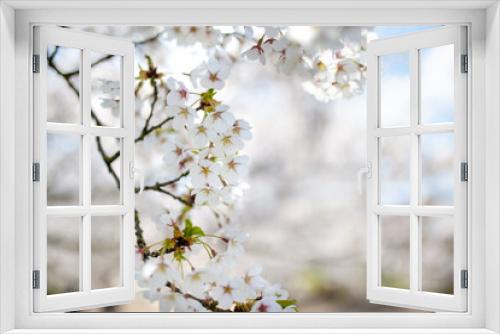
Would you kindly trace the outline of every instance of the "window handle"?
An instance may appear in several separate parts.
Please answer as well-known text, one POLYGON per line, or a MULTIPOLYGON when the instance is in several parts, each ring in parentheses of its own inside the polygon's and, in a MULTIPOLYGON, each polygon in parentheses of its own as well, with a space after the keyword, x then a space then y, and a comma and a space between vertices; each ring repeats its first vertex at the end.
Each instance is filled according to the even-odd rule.
POLYGON ((363 179, 365 176, 367 180, 368 179, 371 178, 372 174, 372 169, 371 162, 367 162, 367 163, 366 167, 362 167, 361 170, 360 168, 357 174, 357 181, 358 191, 361 196, 363 193, 363 179))
POLYGON ((130 175, 131 179, 138 180, 139 180, 139 191, 136 193, 140 194, 143 192, 144 188, 144 173, 142 169, 134 167, 133 163, 130 163, 130 175))

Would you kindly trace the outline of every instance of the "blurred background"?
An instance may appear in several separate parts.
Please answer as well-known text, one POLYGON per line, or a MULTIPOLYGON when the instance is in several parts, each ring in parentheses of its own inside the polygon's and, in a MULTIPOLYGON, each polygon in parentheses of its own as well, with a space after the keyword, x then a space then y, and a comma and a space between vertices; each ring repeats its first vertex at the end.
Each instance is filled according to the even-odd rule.
MULTIPOLYGON (((242 269, 254 264, 262 264, 264 277, 272 282, 279 282, 297 302, 300 312, 353 312, 404 311, 408 310, 369 303, 366 298, 366 212, 365 195, 358 192, 356 174, 366 163, 366 88, 361 94, 327 103, 320 102, 304 90, 299 77, 279 74, 272 65, 263 66, 258 63, 243 61, 234 66, 225 87, 216 97, 230 107, 235 116, 249 121, 253 128, 253 139, 247 143, 244 153, 250 157, 250 171, 245 179, 246 189, 236 209, 234 219, 240 222, 250 236, 245 245, 246 253, 239 259, 242 269)), ((78 231, 73 224, 56 221, 48 225, 49 293, 58 293, 78 290, 78 231)), ((78 195, 78 183, 74 183, 78 170, 79 138, 48 138, 49 162, 49 205, 70 204, 78 195)), ((449 221, 442 224, 426 224, 425 284, 429 291, 452 292, 452 240, 449 221)), ((136 46, 136 64, 145 67, 145 54, 150 55, 161 71, 178 73, 192 70, 203 58, 202 45, 182 46, 171 40, 159 40, 136 46)), ((388 221, 383 238, 384 269, 383 285, 404 287, 408 279, 409 226, 388 221)), ((113 253, 120 241, 116 239, 116 223, 99 223, 101 230, 93 236, 93 270, 100 274, 93 278, 93 287, 114 286, 119 268, 119 254, 113 253), (102 256, 98 254, 116 254, 112 256, 102 256)), ((54 121, 65 121, 71 110, 78 112, 78 101, 68 85, 53 69, 49 74, 51 80, 49 106, 54 121)), ((339 37, 353 31, 360 31, 360 27, 290 27, 289 31, 306 46, 321 43, 326 46, 338 43, 339 37)), ((155 241, 154 219, 165 208, 176 204, 160 194, 147 192, 136 197, 137 209, 141 212, 146 240, 155 241)), ((147 140, 136 145, 136 158, 146 173, 146 185, 162 174, 161 151, 147 140)), ((98 195, 98 203, 112 203, 116 197, 113 179, 97 156, 93 157, 93 192, 98 195)), ((155 36, 163 27, 85 27, 84 30, 128 38, 139 41, 155 36)), ((158 312, 158 305, 145 300, 139 292, 131 304, 90 311, 127 312, 158 312)), ((372 39, 390 37, 430 27, 365 27, 372 39)), ((61 50, 52 61, 66 71, 78 71, 78 58, 72 55, 72 50, 61 50)), ((112 78, 119 67, 112 58, 108 63, 97 64, 93 70, 97 78, 112 78)), ((405 77, 404 71, 397 70, 387 74, 392 79, 394 99, 398 94, 398 86, 405 77)), ((105 151, 112 153, 119 146, 115 139, 103 141, 105 151)), ((144 121, 145 113, 138 100, 136 117, 139 129, 144 121)), ((401 148, 387 148, 388 161, 396 161, 401 148)), ((442 174, 431 172, 450 162, 444 158, 430 173, 434 181, 442 179, 442 174)), ((429 193, 429 201, 450 197, 448 192, 429 193)), ((405 196, 394 182, 389 197, 405 196)), ((429 152, 430 156, 440 156, 439 149, 450 142, 446 140, 429 152)), ((395 163, 395 174, 406 168, 395 163)))

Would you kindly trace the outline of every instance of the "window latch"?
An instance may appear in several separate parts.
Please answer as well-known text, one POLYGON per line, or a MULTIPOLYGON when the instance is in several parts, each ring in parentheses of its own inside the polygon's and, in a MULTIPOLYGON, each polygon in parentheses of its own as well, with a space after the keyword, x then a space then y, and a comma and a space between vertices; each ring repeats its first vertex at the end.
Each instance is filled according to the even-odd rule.
POLYGON ((363 176, 367 175, 366 176, 366 180, 367 179, 371 178, 372 174, 372 166, 371 162, 367 162, 367 165, 359 170, 357 174, 357 179, 358 191, 361 196, 363 193, 363 176))
POLYGON ((140 194, 143 192, 144 188, 144 175, 143 170, 135 167, 133 162, 130 162, 129 167, 129 177, 134 180, 136 179, 136 176, 139 180, 139 188, 136 188, 136 193, 140 194))

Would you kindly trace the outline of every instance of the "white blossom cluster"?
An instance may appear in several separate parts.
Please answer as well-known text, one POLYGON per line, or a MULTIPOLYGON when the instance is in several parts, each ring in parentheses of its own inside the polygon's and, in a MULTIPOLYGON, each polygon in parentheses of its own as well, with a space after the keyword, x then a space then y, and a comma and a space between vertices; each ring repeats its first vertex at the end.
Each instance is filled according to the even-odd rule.
POLYGON ((324 102, 359 93, 364 83, 365 66, 361 56, 365 42, 341 42, 339 49, 308 50, 287 36, 286 29, 279 27, 233 27, 224 31, 213 27, 168 27, 161 36, 184 46, 199 43, 207 50, 207 60, 196 66, 188 73, 183 73, 184 80, 172 77, 165 78, 149 57, 149 71, 141 71, 139 89, 147 80, 164 88, 164 106, 160 112, 169 121, 153 137, 162 145, 164 176, 175 180, 176 187, 169 194, 183 203, 181 208, 168 210, 157 219, 156 224, 160 241, 138 248, 137 279, 145 297, 152 301, 159 301, 161 312, 197 312, 220 311, 257 312, 297 312, 297 304, 279 284, 271 284, 261 276, 262 270, 258 265, 242 273, 236 270, 238 258, 244 253, 244 242, 249 236, 228 216, 214 226, 201 228, 191 215, 195 210, 208 208, 217 215, 233 206, 242 189, 241 180, 247 169, 249 158, 241 153, 246 141, 252 139, 251 127, 245 120, 236 118, 227 105, 217 99, 217 92, 224 88, 233 64, 241 60, 259 61, 263 65, 273 63, 279 72, 288 75, 294 74, 302 78, 305 90, 324 102), (236 43, 237 51, 229 47, 236 43))
MULTIPOLYGON (((296 307, 293 301, 288 300, 288 293, 278 285, 269 284, 261 275, 261 268, 257 266, 240 275, 232 275, 237 260, 244 252, 243 245, 248 236, 232 220, 227 220, 224 225, 218 226, 212 235, 208 235, 200 227, 193 224, 182 211, 178 213, 167 212, 158 217, 157 227, 162 239, 155 248, 160 249, 158 256, 149 256, 144 263, 139 255, 137 280, 144 289, 144 296, 152 301, 159 300, 161 312, 189 312, 224 311, 287 312, 295 311, 296 307), (203 249, 207 251, 206 261, 200 266, 194 267, 189 259, 199 256, 203 249), (222 243, 218 250, 211 244, 214 238, 222 243)), ((235 118, 228 106, 215 99, 216 89, 222 88, 230 70, 230 64, 211 59, 190 73, 191 84, 170 78, 165 81, 167 89, 165 115, 170 118, 169 127, 162 145, 165 168, 173 175, 184 175, 182 179, 187 188, 187 198, 193 199, 190 204, 194 209, 207 206, 215 210, 221 206, 231 206, 239 192, 240 179, 247 169, 248 157, 240 154, 245 142, 252 137, 250 125, 244 120, 235 118), (194 86, 201 89, 200 93, 193 93, 194 86)))
MULTIPOLYGON (((321 101, 326 102, 339 98, 348 97, 361 93, 365 82, 366 66, 362 55, 366 49, 368 31, 362 28, 350 28, 344 40, 341 35, 334 48, 318 48, 304 47, 297 42, 287 36, 287 29, 282 27, 234 27, 228 32, 222 32, 212 26, 206 27, 168 27, 165 32, 168 39, 175 39, 179 45, 189 45, 200 42, 203 46, 217 50, 219 59, 231 59, 231 54, 227 47, 232 40, 237 40, 243 50, 237 55, 252 61, 258 61, 262 64, 270 63, 274 64, 279 72, 288 75, 294 74, 300 76, 303 80, 303 88, 321 101), (353 29, 359 29, 358 34, 353 34, 353 29), (352 35, 356 35, 356 39, 352 39, 352 35)), ((221 82, 216 80, 212 83, 214 88, 219 87, 221 82)), ((217 67, 219 62, 213 62, 210 66, 217 67)), ((223 81, 224 73, 220 72, 223 81)))

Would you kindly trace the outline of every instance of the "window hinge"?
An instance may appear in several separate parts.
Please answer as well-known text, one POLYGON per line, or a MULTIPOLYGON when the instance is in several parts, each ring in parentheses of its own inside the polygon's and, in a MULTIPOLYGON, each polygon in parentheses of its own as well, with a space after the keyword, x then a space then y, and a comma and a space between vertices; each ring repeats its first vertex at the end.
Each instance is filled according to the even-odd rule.
POLYGON ((463 289, 467 289, 468 287, 468 270, 461 270, 461 288, 463 289))
POLYGON ((32 60, 32 69, 33 73, 39 73, 40 69, 40 56, 38 54, 34 54, 32 60))
POLYGON ((38 270, 33 270, 32 275, 32 288, 35 289, 40 289, 40 271, 38 270))
POLYGON ((40 164, 38 163, 33 163, 32 172, 32 178, 33 182, 36 182, 40 181, 40 164))
POLYGON ((468 181, 468 173, 469 175, 468 168, 468 163, 466 162, 462 162, 461 165, 461 181, 465 181, 464 182, 468 181))
POLYGON ((464 54, 465 55, 461 55, 461 73, 468 73, 468 55, 464 54))

